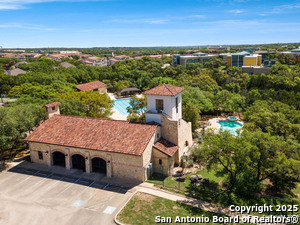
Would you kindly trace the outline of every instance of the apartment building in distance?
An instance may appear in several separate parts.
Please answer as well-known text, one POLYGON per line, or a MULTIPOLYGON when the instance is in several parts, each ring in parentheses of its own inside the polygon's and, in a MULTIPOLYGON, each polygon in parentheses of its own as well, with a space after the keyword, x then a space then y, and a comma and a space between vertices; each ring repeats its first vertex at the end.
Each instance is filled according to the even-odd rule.
POLYGON ((108 65, 112 65, 116 63, 117 62, 123 61, 126 60, 132 59, 131 57, 124 55, 114 56, 112 53, 112 57, 110 57, 108 61, 108 65))
POLYGON ((185 66, 189 63, 202 63, 202 64, 209 61, 213 58, 217 58, 220 56, 216 54, 208 54, 200 52, 196 53, 194 53, 190 55, 186 55, 174 54, 173 57, 173 66, 181 65, 185 66))

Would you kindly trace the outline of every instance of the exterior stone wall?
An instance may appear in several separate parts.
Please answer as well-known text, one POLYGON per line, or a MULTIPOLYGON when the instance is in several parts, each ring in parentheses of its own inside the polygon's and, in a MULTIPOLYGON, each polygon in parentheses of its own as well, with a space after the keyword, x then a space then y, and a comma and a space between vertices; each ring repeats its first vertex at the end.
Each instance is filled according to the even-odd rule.
POLYGON ((189 123, 181 119, 177 121, 171 120, 165 116, 163 114, 161 118, 162 124, 162 137, 167 140, 179 146, 178 155, 178 157, 176 157, 176 163, 179 163, 180 159, 186 151, 188 151, 189 147, 191 147, 193 142, 192 139, 192 128, 191 123, 189 123))
POLYGON ((244 66, 242 67, 242 71, 243 73, 254 74, 259 75, 264 74, 268 75, 270 72, 270 67, 256 67, 248 66, 244 66))
POLYGON ((101 87, 103 88, 99 88, 98 90, 100 94, 107 93, 107 88, 105 87, 101 87))
POLYGON ((193 145, 192 134, 192 126, 191 122, 186 122, 185 120, 181 119, 179 121, 178 136, 179 140, 178 141, 179 151, 178 149, 178 154, 179 160, 183 155, 184 153, 188 151, 191 146, 193 145))
POLYGON ((161 116, 161 123, 162 137, 167 140, 177 145, 178 145, 178 121, 168 119, 166 116, 162 115, 161 116))
POLYGON ((172 157, 170 157, 167 155, 154 148, 153 149, 153 172, 158 173, 160 173, 167 176, 171 175, 172 170, 174 167, 174 156, 172 157), (161 159, 161 165, 159 162, 161 159))
POLYGON ((60 115, 60 111, 59 106, 55 106, 53 111, 52 107, 45 108, 46 119, 47 118, 48 119, 54 116, 55 115, 60 115))
POLYGON ((152 151, 153 146, 158 140, 161 136, 161 128, 159 125, 155 133, 149 142, 147 147, 144 152, 142 156, 143 160, 144 176, 144 180, 146 180, 150 178, 152 174, 149 174, 148 171, 149 164, 152 162, 154 165, 153 158, 153 149, 152 151))
POLYGON ((94 157, 99 157, 106 161, 107 167, 107 177, 119 177, 139 180, 140 181, 144 181, 148 178, 145 175, 145 171, 148 169, 144 167, 149 157, 147 156, 152 150, 153 143, 155 140, 154 135, 147 147, 145 151, 145 155, 139 156, 110 152, 77 148, 62 146, 54 145, 50 145, 42 143, 29 142, 30 153, 32 162, 37 163, 43 164, 49 166, 53 166, 53 161, 52 152, 59 151, 65 155, 66 165, 66 169, 72 169, 72 155, 77 154, 81 155, 85 158, 86 172, 89 173, 92 171, 92 167, 91 162, 94 157), (43 155, 43 159, 39 159, 39 150, 43 155))

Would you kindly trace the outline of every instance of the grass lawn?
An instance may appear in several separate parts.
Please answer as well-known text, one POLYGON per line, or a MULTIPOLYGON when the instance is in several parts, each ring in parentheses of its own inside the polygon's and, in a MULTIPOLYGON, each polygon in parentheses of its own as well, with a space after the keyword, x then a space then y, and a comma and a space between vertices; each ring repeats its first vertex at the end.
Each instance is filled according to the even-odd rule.
MULTIPOLYGON (((180 191, 187 191, 187 189, 190 185, 191 183, 189 179, 192 174, 190 174, 186 176, 186 180, 183 182, 178 182, 171 176, 167 177, 159 174, 154 174, 152 178, 147 181, 147 182, 162 186, 163 186, 166 188, 171 188, 179 190, 180 188, 180 191)), ((213 171, 208 172, 207 168, 203 170, 199 171, 198 170, 196 174, 200 174, 204 177, 202 178, 209 178, 209 180, 214 182, 218 183, 224 178, 222 177, 218 177, 216 173, 213 171)))
POLYGON ((300 183, 299 181, 296 185, 298 186, 294 189, 292 191, 296 196, 300 197, 300 183))
MULTIPOLYGON (((260 197, 255 198, 252 196, 243 196, 232 193, 230 194, 223 189, 218 183, 225 178, 217 176, 216 172, 212 171, 208 171, 205 169, 197 172, 197 174, 201 174, 205 178, 209 178, 210 182, 209 184, 200 184, 200 186, 195 188, 190 182, 189 178, 192 174, 187 175, 185 182, 180 182, 175 181, 175 179, 170 176, 166 177, 156 174, 149 180, 146 182, 152 183, 158 185, 164 189, 177 192, 180 191, 181 194, 191 196, 195 198, 201 200, 220 205, 224 206, 235 205, 245 205, 252 206, 256 204, 261 205, 282 205, 299 204, 299 199, 295 196, 288 194, 283 195, 279 196, 269 197, 260 197), (180 183, 180 190, 179 187, 179 183, 180 183), (294 201, 294 203, 291 202, 294 201)), ((300 194, 300 186, 299 186, 293 190, 294 195, 300 194)), ((277 211, 273 213, 263 213, 266 214, 272 214, 279 215, 277 211)), ((289 211, 282 214, 291 214, 289 211)), ((300 209, 299 211, 294 214, 300 214, 300 209)), ((257 214, 254 211, 253 214, 257 214)))
MULTIPOLYGON (((192 207, 187 205, 176 202, 162 198, 147 194, 138 192, 128 203, 117 217, 119 221, 125 224, 136 225, 149 225, 156 224, 155 219, 156 216, 165 217, 172 217, 172 224, 179 224, 174 222, 176 217, 176 216, 183 217, 187 216, 194 217, 202 217, 202 214, 204 217, 221 216, 218 214, 208 212, 201 209, 192 207)), ((205 224, 213 224, 212 222, 205 224)), ((187 223, 179 223, 182 224, 189 224, 187 223)))

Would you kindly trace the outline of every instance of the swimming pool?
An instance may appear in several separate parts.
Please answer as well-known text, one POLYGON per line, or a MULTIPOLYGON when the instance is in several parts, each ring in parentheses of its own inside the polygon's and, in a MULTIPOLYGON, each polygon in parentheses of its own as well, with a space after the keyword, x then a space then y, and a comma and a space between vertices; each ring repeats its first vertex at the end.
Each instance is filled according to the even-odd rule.
POLYGON ((130 105, 130 98, 125 98, 127 99, 123 99, 115 100, 113 104, 114 108, 118 111, 123 115, 129 115, 129 112, 128 114, 127 109, 130 105))
POLYGON ((239 133, 237 132, 243 125, 241 123, 230 121, 220 121, 218 122, 221 126, 221 131, 227 130, 228 131, 229 131, 232 135, 239 136, 239 133))
MULTIPOLYGON (((127 99, 122 99, 114 100, 114 101, 113 105, 115 109, 123 115, 127 116, 128 115, 130 114, 128 113, 127 109, 130 105, 130 99, 132 98, 125 98, 127 99)), ((146 108, 145 109, 146 111, 146 108)))

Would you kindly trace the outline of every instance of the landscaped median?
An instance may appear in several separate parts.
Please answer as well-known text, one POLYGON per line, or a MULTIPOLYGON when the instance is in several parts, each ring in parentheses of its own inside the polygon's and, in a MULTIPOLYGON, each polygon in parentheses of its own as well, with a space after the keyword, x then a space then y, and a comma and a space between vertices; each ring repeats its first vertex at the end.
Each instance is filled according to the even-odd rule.
POLYGON ((178 224, 176 221, 180 220, 181 224, 188 224, 193 223, 193 220, 197 220, 197 222, 208 224, 213 224, 212 220, 214 216, 220 218, 225 215, 222 215, 210 212, 181 203, 173 201, 152 195, 140 192, 137 192, 126 205, 117 216, 117 220, 120 224, 141 225, 150 225, 159 223, 178 224))

